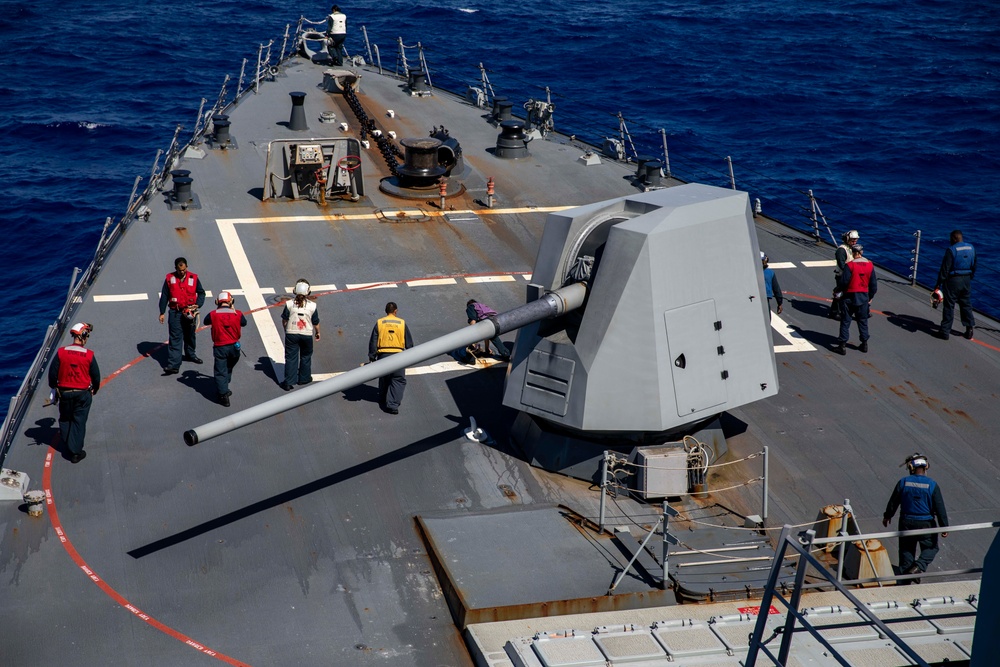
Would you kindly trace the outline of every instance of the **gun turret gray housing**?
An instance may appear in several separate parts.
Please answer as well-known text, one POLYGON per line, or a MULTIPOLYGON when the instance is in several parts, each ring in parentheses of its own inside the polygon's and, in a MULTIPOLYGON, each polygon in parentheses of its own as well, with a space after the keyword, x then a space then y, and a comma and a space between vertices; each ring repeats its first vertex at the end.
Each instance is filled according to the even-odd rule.
POLYGON ((537 292, 561 288, 580 257, 595 257, 585 308, 552 321, 530 324, 519 331, 503 404, 560 426, 588 432, 662 432, 701 422, 722 412, 778 393, 777 372, 757 240, 747 193, 695 183, 592 204, 549 215, 531 280, 537 292))

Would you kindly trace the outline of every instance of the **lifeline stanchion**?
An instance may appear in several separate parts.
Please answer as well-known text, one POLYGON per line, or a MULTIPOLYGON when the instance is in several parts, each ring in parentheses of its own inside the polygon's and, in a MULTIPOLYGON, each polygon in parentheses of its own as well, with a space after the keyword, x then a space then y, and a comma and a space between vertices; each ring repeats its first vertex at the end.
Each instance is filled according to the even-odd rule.
POLYGON ((606 504, 607 475, 609 452, 605 449, 601 465, 601 476, 599 508, 599 531, 603 533, 605 526, 606 504))
POLYGON ((765 528, 768 516, 768 446, 765 445, 763 449, 763 468, 762 513, 762 523, 765 528))

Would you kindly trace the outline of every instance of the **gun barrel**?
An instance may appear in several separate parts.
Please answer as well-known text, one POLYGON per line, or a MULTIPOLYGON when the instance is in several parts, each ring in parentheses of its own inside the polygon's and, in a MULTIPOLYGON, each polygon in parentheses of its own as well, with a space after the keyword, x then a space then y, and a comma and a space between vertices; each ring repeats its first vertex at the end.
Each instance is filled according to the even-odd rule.
POLYGON ((586 295, 586 284, 577 283, 546 294, 532 302, 395 354, 388 355, 372 363, 356 368, 330 379, 308 385, 292 393, 286 394, 187 431, 183 435, 185 442, 191 446, 305 404, 354 387, 432 358, 546 318, 558 316, 582 306, 586 295))

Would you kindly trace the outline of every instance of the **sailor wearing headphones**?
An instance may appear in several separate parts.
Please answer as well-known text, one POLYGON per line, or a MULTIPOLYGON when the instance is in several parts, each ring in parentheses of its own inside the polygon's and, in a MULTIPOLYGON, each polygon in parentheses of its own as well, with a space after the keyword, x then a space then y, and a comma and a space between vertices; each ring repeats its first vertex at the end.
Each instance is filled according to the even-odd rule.
MULTIPOLYGON (((904 462, 910 474, 899 480, 894 487, 883 517, 883 526, 887 527, 896 511, 900 509, 898 529, 902 531, 949 526, 947 514, 940 488, 935 481, 925 475, 929 464, 926 456, 915 453, 904 462)), ((939 550, 936 534, 899 537, 899 573, 904 574, 917 574, 925 572, 939 550), (915 557, 918 544, 920 548, 920 557, 915 557)), ((919 577, 900 583, 920 583, 919 577)), ((940 536, 947 537, 946 531, 940 536)))

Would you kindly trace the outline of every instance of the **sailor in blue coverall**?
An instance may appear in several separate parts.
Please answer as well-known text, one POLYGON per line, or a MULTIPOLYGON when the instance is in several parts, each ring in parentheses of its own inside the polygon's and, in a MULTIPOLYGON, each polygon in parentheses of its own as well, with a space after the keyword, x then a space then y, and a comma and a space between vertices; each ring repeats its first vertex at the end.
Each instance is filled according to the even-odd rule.
POLYGON ((943 293, 942 316, 938 337, 946 340, 950 337, 955 305, 959 306, 961 322, 965 327, 964 337, 971 340, 974 334, 975 320, 971 304, 971 284, 976 268, 976 253, 972 244, 964 242, 962 232, 955 229, 950 236, 951 245, 945 252, 935 287, 935 291, 940 287, 943 293))
MULTIPOLYGON (((910 474, 897 482, 886 507, 883 518, 883 526, 887 527, 896 511, 900 509, 898 529, 902 531, 936 527, 945 527, 949 525, 947 514, 940 488, 934 480, 926 476, 928 461, 926 456, 914 454, 905 461, 910 474)), ((917 574, 925 572, 939 551, 937 534, 899 537, 899 573, 904 574, 917 574), (918 544, 920 548, 920 556, 916 557, 918 544)), ((920 583, 920 578, 914 578, 912 583, 920 583)), ((947 537, 947 533, 941 533, 941 537, 947 537)))

